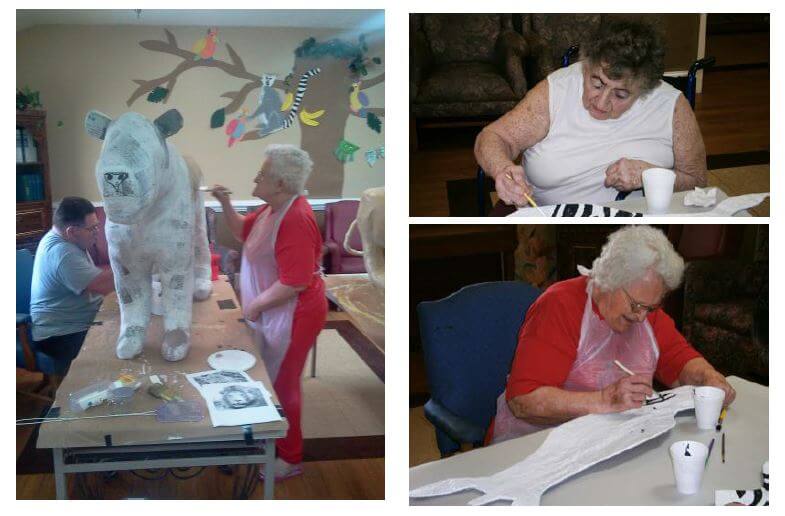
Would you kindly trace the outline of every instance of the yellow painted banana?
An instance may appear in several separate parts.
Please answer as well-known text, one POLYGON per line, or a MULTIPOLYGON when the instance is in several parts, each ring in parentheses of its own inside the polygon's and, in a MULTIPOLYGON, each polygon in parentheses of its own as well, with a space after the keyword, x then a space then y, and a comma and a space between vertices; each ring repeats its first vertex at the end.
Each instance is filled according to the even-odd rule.
POLYGON ((321 124, 316 119, 324 115, 325 111, 324 109, 318 110, 313 112, 309 112, 303 109, 299 115, 301 122, 306 125, 314 127, 321 124))
POLYGON ((286 95, 284 100, 280 108, 280 111, 287 111, 292 106, 294 98, 294 96, 292 92, 288 92, 286 95))

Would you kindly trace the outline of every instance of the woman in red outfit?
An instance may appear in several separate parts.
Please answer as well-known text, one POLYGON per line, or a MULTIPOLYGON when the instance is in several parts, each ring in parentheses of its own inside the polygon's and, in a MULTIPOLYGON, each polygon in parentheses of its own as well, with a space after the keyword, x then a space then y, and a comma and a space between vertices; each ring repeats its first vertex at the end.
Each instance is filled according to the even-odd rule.
POLYGON ((293 145, 268 145, 261 169, 254 180, 256 186, 251 194, 267 203, 258 210, 244 217, 235 211, 225 188, 219 185, 214 185, 213 194, 221 204, 226 222, 235 237, 243 242, 242 264, 240 273, 241 299, 246 322, 251 326, 275 390, 288 418, 289 428, 286 438, 277 440, 276 480, 301 474, 303 439, 300 425, 301 415, 301 376, 307 355, 324 325, 327 309, 324 284, 321 274, 322 239, 311 208, 302 192, 313 165, 308 153, 293 145))
POLYGON ((497 413, 489 433, 493 442, 498 442, 562 423, 587 414, 617 412, 640 407, 651 393, 653 377, 670 388, 682 385, 711 385, 725 390, 725 406, 735 399, 735 389, 686 340, 676 329, 672 319, 659 308, 665 296, 681 283, 684 264, 662 231, 646 226, 628 226, 611 235, 590 270, 579 267, 580 277, 556 283, 547 289, 528 310, 518 338, 518 345, 505 390, 497 401, 497 413), (616 360, 635 374, 629 375, 617 365, 616 360))

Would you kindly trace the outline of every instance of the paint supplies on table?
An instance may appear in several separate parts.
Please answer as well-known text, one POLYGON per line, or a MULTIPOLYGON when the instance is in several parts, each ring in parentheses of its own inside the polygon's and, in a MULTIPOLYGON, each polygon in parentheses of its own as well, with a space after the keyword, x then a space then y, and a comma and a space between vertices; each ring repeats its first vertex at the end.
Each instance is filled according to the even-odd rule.
POLYGON ((154 397, 162 400, 166 402, 175 401, 182 401, 182 397, 172 388, 163 382, 161 380, 157 375, 151 375, 150 378, 151 385, 147 389, 148 394, 154 397))
POLYGON ((59 417, 59 409, 57 409, 58 416, 33 418, 28 418, 16 420, 16 426, 34 425, 53 422, 63 422, 87 419, 95 419, 138 416, 155 416, 157 421, 162 423, 175 422, 197 422, 204 419, 204 412, 199 402, 195 401, 174 401, 160 404, 156 409, 142 412, 137 412, 113 414, 91 416, 59 417))
POLYGON ((117 380, 111 381, 102 381, 94 383, 84 388, 69 394, 69 407, 74 412, 82 412, 92 407, 100 405, 106 402, 115 403, 123 403, 132 398, 136 390, 141 384, 133 375, 121 375, 117 380))

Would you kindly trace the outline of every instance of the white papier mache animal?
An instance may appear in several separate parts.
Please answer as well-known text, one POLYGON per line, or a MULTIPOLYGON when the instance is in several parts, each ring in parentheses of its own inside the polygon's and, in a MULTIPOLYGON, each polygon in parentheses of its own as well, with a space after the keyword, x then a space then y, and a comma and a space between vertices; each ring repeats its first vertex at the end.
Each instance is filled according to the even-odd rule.
POLYGON ((201 171, 193 160, 185 160, 166 138, 178 132, 182 126, 182 117, 177 110, 171 109, 152 122, 136 112, 125 113, 115 120, 97 111, 87 113, 85 124, 88 134, 104 141, 95 170, 98 187, 103 197, 107 220, 105 229, 109 255, 121 312, 121 326, 116 348, 117 358, 130 359, 142 353, 151 313, 153 274, 157 275, 162 287, 162 298, 164 335, 161 354, 168 361, 182 360, 189 351, 192 314, 192 299, 203 300, 210 296, 211 288, 210 258, 205 227, 204 201, 197 187, 201 181, 201 171))
POLYGON ((383 291, 385 287, 385 197, 383 187, 366 189, 362 195, 356 218, 349 227, 344 239, 344 249, 350 254, 363 257, 365 268, 372 283, 383 291), (359 228, 363 251, 359 251, 351 248, 350 243, 351 236, 355 228, 359 228))

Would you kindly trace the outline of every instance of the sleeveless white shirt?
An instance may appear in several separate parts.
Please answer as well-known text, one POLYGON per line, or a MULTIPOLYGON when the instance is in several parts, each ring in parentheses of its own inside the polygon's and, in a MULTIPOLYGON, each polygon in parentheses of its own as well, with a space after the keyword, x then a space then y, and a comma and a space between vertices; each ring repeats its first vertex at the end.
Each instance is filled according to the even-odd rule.
POLYGON ((618 191, 604 186, 606 168, 621 158, 642 160, 663 168, 673 169, 674 161, 672 138, 673 111, 680 92, 661 80, 660 85, 643 97, 637 99, 633 105, 616 120, 595 120, 582 104, 583 86, 582 62, 578 62, 568 67, 557 70, 548 76, 550 127, 545 138, 524 152, 524 167, 528 180, 533 185, 535 199, 539 205, 570 203, 603 203, 615 200, 618 191))

